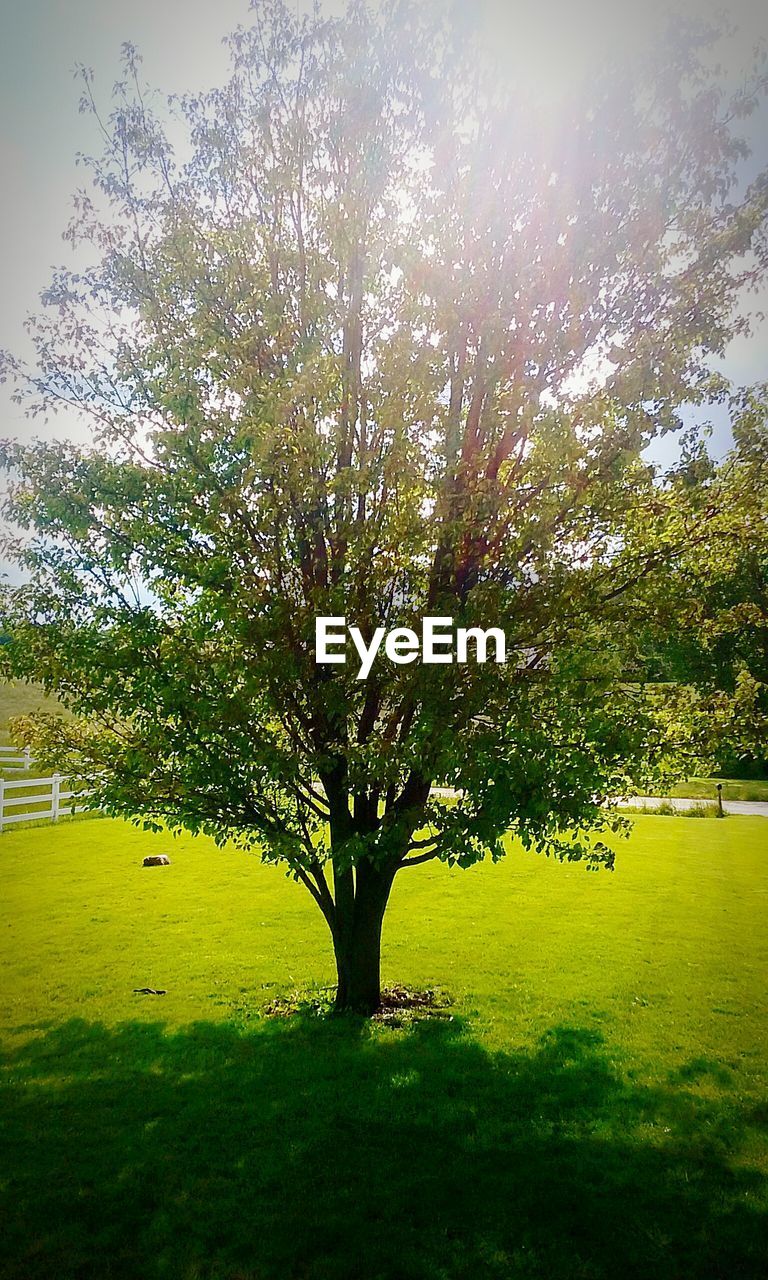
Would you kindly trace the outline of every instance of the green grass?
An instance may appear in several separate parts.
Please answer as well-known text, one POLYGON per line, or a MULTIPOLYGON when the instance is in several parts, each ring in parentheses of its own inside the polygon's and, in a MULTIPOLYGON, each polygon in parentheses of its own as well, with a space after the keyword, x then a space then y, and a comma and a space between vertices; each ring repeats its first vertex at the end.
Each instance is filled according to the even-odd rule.
POLYGON ((762 1277, 768 1241, 768 936, 768 822, 756 817, 701 824, 642 815, 611 876, 552 864, 516 849, 502 864, 462 872, 427 866, 400 876, 385 930, 385 981, 442 988, 454 995, 453 1018, 404 1028, 311 1018, 267 1019, 262 1008, 276 995, 333 981, 326 929, 304 891, 255 859, 200 839, 151 836, 112 819, 7 833, 0 838, 6 916, 0 935, 2 982, 3 1231, 0 1235, 0 1276, 36 1280, 101 1277, 149 1280, 475 1280, 624 1280, 762 1277), (169 851, 170 868, 142 869, 146 851, 169 851), (143 986, 168 988, 163 998, 132 994, 143 986))

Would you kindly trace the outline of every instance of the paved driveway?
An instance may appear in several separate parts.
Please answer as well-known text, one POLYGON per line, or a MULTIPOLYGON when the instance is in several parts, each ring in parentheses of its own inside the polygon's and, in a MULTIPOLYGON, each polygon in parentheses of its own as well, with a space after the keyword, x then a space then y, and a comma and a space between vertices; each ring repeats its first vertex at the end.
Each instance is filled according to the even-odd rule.
MULTIPOLYGON (((650 810, 662 805, 667 806, 671 805, 676 809, 686 809, 699 805, 708 805, 716 802, 709 800, 680 798, 644 797, 631 797, 618 801, 619 805, 630 805, 634 807, 642 807, 650 810)), ((768 818, 768 802, 758 802, 723 800, 723 808, 726 813, 737 815, 763 816, 768 818)))

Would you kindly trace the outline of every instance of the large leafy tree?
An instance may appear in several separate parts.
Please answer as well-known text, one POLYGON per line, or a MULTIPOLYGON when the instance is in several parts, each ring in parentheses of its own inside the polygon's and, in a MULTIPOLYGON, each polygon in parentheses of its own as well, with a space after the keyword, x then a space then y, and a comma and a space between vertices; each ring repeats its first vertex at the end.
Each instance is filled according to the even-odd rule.
POLYGON ((56 275, 33 328, 37 367, 6 361, 34 412, 75 405, 92 425, 92 444, 10 444, 12 544, 27 581, 6 599, 7 668, 55 690, 77 717, 36 723, 37 747, 90 781, 106 810, 237 840, 284 864, 312 895, 330 927, 338 969, 338 1007, 371 1011, 379 1002, 381 925, 395 875, 433 857, 462 865, 502 853, 507 830, 545 853, 610 865, 613 855, 596 833, 618 822, 602 803, 670 758, 669 720, 627 673, 637 652, 637 608, 653 609, 648 584, 709 518, 701 506, 682 519, 680 484, 660 482, 641 455, 651 438, 678 425, 678 406, 724 394, 707 361, 745 324, 736 302, 765 266, 766 181, 740 189, 738 121, 753 105, 747 90, 729 102, 706 69, 713 33, 690 23, 571 77, 557 104, 508 68, 509 50, 482 39, 482 6, 403 2, 298 20, 279 0, 255 5, 254 25, 232 37, 233 77, 218 91, 165 105, 144 91, 133 49, 111 115, 101 116, 88 73, 83 102, 101 128, 104 149, 90 159, 94 188, 80 195, 70 235, 87 266, 56 275), (419 626, 424 615, 506 631, 508 662, 429 665, 378 660, 363 681, 356 666, 315 663, 315 618, 342 615, 369 639, 376 627, 419 626), (435 798, 435 782, 455 788, 453 804, 435 798))

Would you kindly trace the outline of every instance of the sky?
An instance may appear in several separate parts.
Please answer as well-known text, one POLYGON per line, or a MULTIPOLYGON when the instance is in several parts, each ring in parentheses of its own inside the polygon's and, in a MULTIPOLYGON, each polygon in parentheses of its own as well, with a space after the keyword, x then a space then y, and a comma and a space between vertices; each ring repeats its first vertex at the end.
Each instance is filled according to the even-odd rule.
MULTIPOLYGON (((0 227, 0 346, 22 355, 27 349, 23 325, 56 266, 68 264, 69 249, 61 237, 70 215, 72 193, 85 182, 85 171, 76 165, 76 152, 95 146, 92 121, 78 112, 80 91, 73 72, 78 62, 94 69, 97 90, 106 95, 118 75, 121 43, 129 40, 140 48, 145 79, 168 93, 209 88, 225 79, 229 59, 221 39, 239 23, 248 21, 247 0, 130 0, 6 0, 0 16, 0 170, 4 191, 0 227)), ((521 33, 541 51, 541 66, 555 78, 583 46, 633 39, 637 24, 649 20, 654 0, 637 3, 577 0, 567 5, 559 0, 479 0, 489 5, 491 28, 516 43, 521 33)), ((751 48, 757 40, 768 41, 768 6, 758 0, 730 0, 726 10, 739 29, 722 53, 735 85, 741 77, 751 48)), ((761 323, 750 337, 733 341, 721 366, 724 373, 740 385, 768 378, 768 323, 761 323)), ((59 420, 46 427, 25 422, 21 409, 11 403, 9 386, 0 386, 0 436, 28 438, 33 434, 75 435, 74 424, 59 420)), ((749 123, 755 168, 768 165, 768 107, 749 123)), ((713 439, 713 452, 722 453, 729 443, 727 420, 720 414, 713 439)), ((768 306, 768 290, 758 299, 745 300, 745 307, 768 306)), ((702 9, 710 0, 675 0, 680 5, 702 9)), ((662 441, 660 458, 674 446, 662 441)), ((297 0, 297 9, 305 8, 309 0, 297 0)))

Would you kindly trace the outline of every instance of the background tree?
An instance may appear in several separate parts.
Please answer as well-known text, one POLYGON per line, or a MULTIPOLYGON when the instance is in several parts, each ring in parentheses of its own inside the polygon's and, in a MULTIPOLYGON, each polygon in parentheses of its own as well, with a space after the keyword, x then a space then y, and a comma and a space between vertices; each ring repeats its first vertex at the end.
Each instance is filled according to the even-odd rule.
POLYGON ((678 425, 678 405, 725 394, 706 361, 747 324, 735 303, 766 266, 764 178, 739 194, 735 178, 746 149, 734 131, 754 103, 746 89, 729 102, 705 67, 716 33, 690 23, 574 76, 560 105, 509 70, 510 49, 482 41, 482 6, 401 3, 297 20, 279 0, 255 5, 253 26, 232 36, 233 78, 218 91, 165 104, 142 88, 136 51, 125 48, 125 78, 110 116, 100 116, 86 71, 83 104, 100 126, 104 149, 89 160, 95 187, 79 196, 69 237, 91 265, 55 276, 34 327, 37 368, 6 360, 33 412, 76 405, 93 425, 93 445, 8 443, 5 458, 15 478, 7 513, 22 533, 9 540, 28 582, 6 598, 6 670, 39 680, 79 716, 74 722, 37 719, 36 748, 92 782, 106 810, 236 840, 282 862, 312 895, 331 929, 338 971, 337 1007, 369 1011, 379 1004, 381 925, 395 874, 433 857, 462 865, 501 855, 506 831, 552 856, 612 865, 613 852, 589 834, 619 825, 602 800, 637 784, 670 755, 670 728, 652 697, 625 678, 649 577, 681 552, 680 486, 660 484, 640 454, 654 435, 678 425), (378 665, 360 682, 355 667, 315 664, 315 616, 344 615, 370 637, 375 627, 418 626, 425 614, 505 629, 511 654, 507 665, 378 665), (435 780, 460 789, 453 806, 430 795, 435 780))
MULTIPOLYGON (((645 682, 658 683, 668 711, 686 723, 691 764, 734 770, 733 777, 758 776, 765 770, 768 735, 768 390, 764 385, 734 395, 731 410, 736 448, 718 465, 708 457, 703 440, 691 434, 684 442, 680 460, 668 477, 669 493, 675 495, 680 545, 634 603, 638 642, 635 676, 645 682)), ((648 540, 647 527, 640 538, 648 540)))

